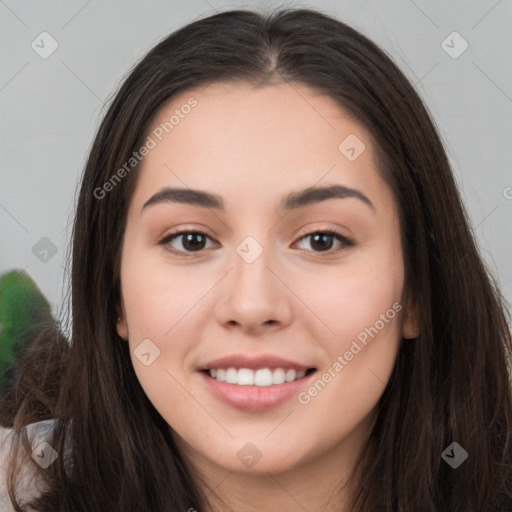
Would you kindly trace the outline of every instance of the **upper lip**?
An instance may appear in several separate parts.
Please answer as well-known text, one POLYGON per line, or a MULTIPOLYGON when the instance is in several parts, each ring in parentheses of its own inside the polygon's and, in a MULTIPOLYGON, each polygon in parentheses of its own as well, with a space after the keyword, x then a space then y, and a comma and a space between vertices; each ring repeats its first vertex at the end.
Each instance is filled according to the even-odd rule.
POLYGON ((226 369, 231 368, 246 368, 255 370, 262 368, 273 368, 294 369, 297 371, 313 368, 310 366, 303 365, 291 360, 285 359, 275 355, 271 355, 249 356, 245 354, 234 354, 222 358, 216 359, 199 368, 200 370, 217 369, 222 368, 226 369))

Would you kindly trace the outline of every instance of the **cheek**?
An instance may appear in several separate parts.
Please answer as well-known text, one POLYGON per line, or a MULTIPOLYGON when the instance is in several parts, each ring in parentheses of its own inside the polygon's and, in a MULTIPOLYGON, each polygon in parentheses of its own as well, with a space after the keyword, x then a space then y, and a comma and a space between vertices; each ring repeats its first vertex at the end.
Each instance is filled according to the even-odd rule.
POLYGON ((303 276, 295 282, 294 290, 314 316, 307 316, 318 320, 320 328, 317 334, 332 346, 332 349, 340 350, 353 339, 377 322, 379 330, 389 331, 390 325, 394 327, 398 324, 396 310, 392 308, 393 304, 401 300, 403 281, 403 273, 401 267, 387 263, 384 258, 376 262, 361 261, 350 265, 335 267, 329 272, 317 272, 308 277, 303 276), (384 319, 386 328, 382 327, 381 315, 386 315, 389 309, 389 313, 384 319))
POLYGON ((184 286, 184 276, 178 272, 170 272, 170 267, 159 262, 146 253, 134 249, 123 262, 121 274, 123 297, 129 333, 128 338, 132 363, 138 380, 148 398, 158 411, 172 411, 179 407, 182 420, 187 422, 188 410, 182 405, 190 402, 190 397, 178 382, 182 380, 182 369, 189 345, 189 339, 183 328, 193 315, 194 305, 201 290, 194 291, 194 287, 184 286))
MULTIPOLYGON (((362 258, 352 265, 338 268, 331 275, 317 276, 314 292, 309 292, 306 299, 321 321, 315 337, 321 345, 326 355, 326 364, 318 376, 330 389, 315 401, 328 409, 333 400, 361 409, 370 408, 376 403, 386 384, 393 368, 400 340, 402 311, 403 270, 400 255, 388 250, 393 257, 384 257, 385 250, 369 258, 362 258)), ((315 390, 311 390, 311 397, 316 396, 323 388, 320 382, 315 390)))
POLYGON ((367 261, 351 267, 351 271, 339 276, 335 283, 327 287, 328 291, 321 300, 322 317, 334 332, 321 337, 323 347, 328 355, 326 366, 322 368, 313 384, 300 398, 301 403, 315 408, 319 415, 326 414, 333 425, 340 428, 359 420, 374 408, 383 392, 393 369, 400 340, 402 310, 401 297, 403 282, 403 268, 398 263, 402 259, 398 258, 377 258, 371 265, 367 261))
POLYGON ((164 340, 172 334, 174 327, 197 303, 204 292, 200 286, 204 280, 197 272, 187 271, 187 267, 179 268, 165 263, 165 259, 159 249, 149 251, 135 248, 128 252, 121 269, 121 277, 124 301, 130 333, 130 337, 136 338, 142 336, 164 340))
POLYGON ((128 327, 128 339, 133 366, 139 381, 149 398, 158 410, 164 410, 168 407, 175 408, 176 404, 190 399, 177 382, 183 380, 183 375, 190 368, 190 353, 198 343, 199 338, 197 334, 204 320, 211 317, 205 309, 205 296, 212 287, 212 279, 211 272, 191 266, 184 265, 180 267, 166 263, 165 258, 159 250, 148 250, 133 246, 126 253, 121 269, 122 292, 128 327), (136 357, 149 351, 138 348, 146 346, 150 349, 150 364, 146 366, 147 360, 136 357))

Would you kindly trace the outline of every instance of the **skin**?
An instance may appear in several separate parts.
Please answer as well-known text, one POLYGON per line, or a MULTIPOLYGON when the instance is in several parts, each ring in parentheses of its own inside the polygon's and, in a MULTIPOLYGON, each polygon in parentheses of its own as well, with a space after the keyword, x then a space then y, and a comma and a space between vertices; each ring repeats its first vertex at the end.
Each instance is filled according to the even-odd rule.
POLYGON ((417 310, 411 299, 405 300, 404 268, 397 208, 390 189, 378 173, 371 136, 331 99, 301 84, 278 84, 256 89, 244 83, 216 84, 182 93, 159 110, 148 133, 194 96, 199 104, 144 157, 130 204, 122 251, 121 274, 122 297, 117 332, 129 343, 135 372, 150 400, 172 428, 174 438, 209 487, 214 488, 219 498, 209 497, 214 510, 226 510, 218 499, 225 499, 236 511, 341 510, 347 493, 334 490, 346 482, 375 419, 375 407, 389 379, 401 340, 418 336, 417 310), (349 349, 353 340, 397 303, 403 307, 306 406, 295 397, 278 406, 259 412, 242 411, 222 402, 207 389, 196 367, 219 357, 236 353, 280 355, 324 372, 349 349), (284 214, 277 210, 282 197, 306 187, 338 184, 358 190, 372 201, 374 210, 358 198, 333 198, 284 214), (141 211, 146 201, 165 186, 199 189, 223 196, 225 212, 172 202, 154 204, 141 211), (174 230, 203 230, 210 238, 194 253, 179 235, 164 246, 158 243, 174 230), (348 246, 333 238, 330 251, 322 251, 307 234, 333 229, 354 242, 348 246), (247 236, 252 236, 264 251, 249 265, 235 250, 247 236), (367 148, 352 162, 337 147, 350 134, 355 134, 367 148), (161 353, 148 367, 141 363, 133 351, 148 337, 161 353), (261 452, 261 459, 249 469, 236 455, 250 441, 261 452))

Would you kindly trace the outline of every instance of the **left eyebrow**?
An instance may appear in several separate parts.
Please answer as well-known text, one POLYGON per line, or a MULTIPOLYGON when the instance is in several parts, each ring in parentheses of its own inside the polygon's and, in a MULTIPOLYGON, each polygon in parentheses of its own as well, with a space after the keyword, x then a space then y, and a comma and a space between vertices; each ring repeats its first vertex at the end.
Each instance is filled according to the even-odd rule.
POLYGON ((307 206, 311 204, 318 203, 329 199, 336 198, 342 199, 349 198, 355 198, 363 202, 373 210, 375 210, 375 206, 368 197, 358 190, 341 185, 333 185, 324 187, 310 187, 300 191, 292 193, 285 197, 281 204, 281 211, 286 211, 307 206))
MULTIPOLYGON (((334 198, 344 199, 345 198, 354 198, 358 199, 375 211, 375 206, 368 197, 358 190, 346 187, 342 185, 333 185, 325 187, 310 187, 300 191, 288 194, 281 202, 280 210, 285 211, 300 208, 334 198)), ((191 205, 204 208, 212 208, 218 210, 225 211, 225 205, 221 196, 200 190, 180 188, 170 188, 166 187, 155 194, 143 204, 142 211, 149 206, 161 203, 170 202, 174 202, 191 205)))

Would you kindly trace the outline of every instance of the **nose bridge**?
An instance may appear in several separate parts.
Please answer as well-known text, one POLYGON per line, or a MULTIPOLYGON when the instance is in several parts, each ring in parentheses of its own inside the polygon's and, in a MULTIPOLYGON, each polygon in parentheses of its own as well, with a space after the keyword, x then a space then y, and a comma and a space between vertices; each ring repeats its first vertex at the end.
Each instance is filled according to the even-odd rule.
POLYGON ((276 270, 279 266, 271 246, 270 238, 260 234, 258 238, 248 235, 236 247, 233 256, 230 261, 232 270, 230 277, 226 281, 226 287, 220 304, 218 304, 216 313, 219 321, 224 322, 235 322, 243 326, 254 328, 270 321, 281 323, 288 321, 291 310, 285 287, 275 275, 276 270))
POLYGON ((275 258, 272 257, 272 250, 269 237, 258 236, 257 240, 255 236, 250 235, 245 237, 235 250, 236 253, 232 259, 234 270, 232 278, 231 293, 238 296, 239 300, 245 302, 252 300, 258 301, 263 300, 267 303, 272 296, 276 296, 276 289, 275 277, 269 269, 275 264, 275 258))

